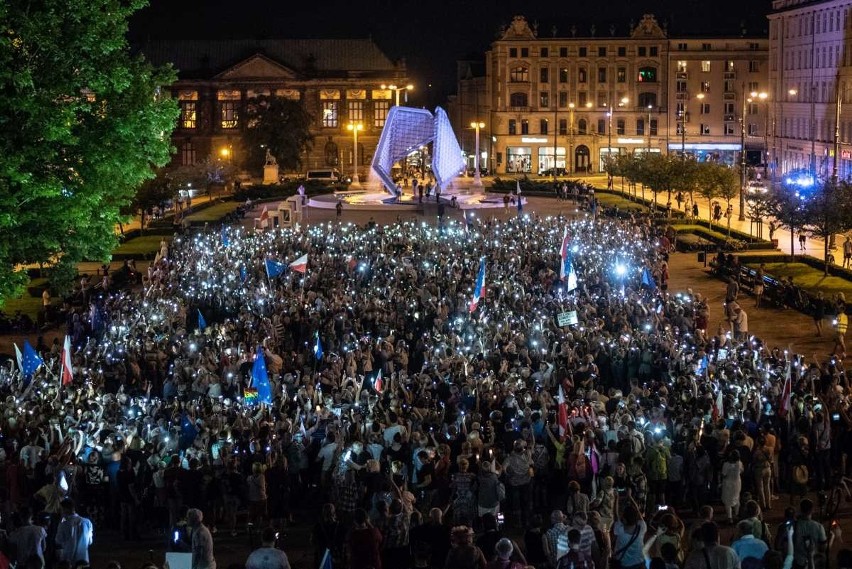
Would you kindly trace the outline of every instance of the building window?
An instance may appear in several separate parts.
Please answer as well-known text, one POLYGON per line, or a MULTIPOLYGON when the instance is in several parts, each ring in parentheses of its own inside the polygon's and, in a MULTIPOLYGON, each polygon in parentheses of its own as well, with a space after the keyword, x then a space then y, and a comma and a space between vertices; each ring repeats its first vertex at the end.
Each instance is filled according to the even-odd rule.
POLYGON ((749 93, 753 92, 757 92, 760 90, 759 87, 759 83, 755 81, 751 82, 748 82, 748 91, 749 93))
POLYGON ((638 77, 638 81, 645 83, 653 83, 657 82, 657 69, 654 67, 643 67, 639 69, 638 77))
POLYGON ((749 45, 749 50, 754 51, 759 51, 760 49, 760 44, 758 43, 750 42, 749 45))
POLYGON ((375 128, 383 128, 385 124, 390 106, 390 101, 384 100, 375 100, 373 103, 374 117, 373 124, 375 128))
POLYGON ((710 91, 710 82, 708 81, 702 81, 701 84, 701 92, 705 93, 709 93, 710 91))
POLYGON ((685 134, 685 126, 684 124, 679 122, 676 126, 676 134, 680 136, 685 134))
POLYGON ((559 119, 558 131, 559 135, 567 135, 568 133, 568 123, 567 119, 559 119))
POLYGON ((688 44, 686 43, 678 43, 677 46, 677 50, 680 51, 687 51, 688 49, 688 44))
POLYGON ((560 91, 558 97, 558 104, 560 108, 564 108, 568 106, 568 93, 564 91, 560 91))
POLYGON ((180 128, 185 129, 195 129, 197 125, 196 119, 197 115, 197 105, 196 101, 180 101, 180 128))
POLYGON ((539 104, 540 107, 545 108, 549 107, 549 92, 540 92, 539 97, 540 97, 539 104))
POLYGON ((527 48, 521 48, 521 57, 524 58, 528 58, 529 56, 529 49, 527 48))
POLYGON ((324 128, 337 128, 339 125, 339 101, 329 101, 327 100, 322 102, 322 119, 321 123, 324 128))
POLYGON ((724 114, 729 115, 736 113, 734 109, 735 105, 733 102, 727 102, 725 103, 724 104, 724 114))
POLYGON ((559 49, 559 53, 560 57, 568 57, 568 48, 566 47, 560 47, 559 49))
POLYGON ((512 69, 510 73, 510 82, 529 82, 529 68, 522 66, 517 66, 512 69))
POLYGON ((588 93, 585 91, 582 91, 578 92, 578 106, 583 108, 587 106, 588 100, 588 93))
POLYGON ((607 79, 607 71, 606 67, 599 67, 598 70, 598 82, 601 83, 606 83, 607 79))
POLYGON ((507 164, 506 171, 510 173, 527 173, 531 172, 531 147, 507 147, 507 164))
POLYGON ((195 164, 197 159, 196 153, 196 149, 191 141, 185 141, 181 146, 181 164, 184 166, 190 166, 195 164))
POLYGON ((709 135, 710 133, 710 126, 709 124, 701 123, 700 126, 700 134, 703 135, 709 135))
POLYGON ((679 93, 683 93, 687 92, 687 82, 684 80, 677 80, 676 85, 676 92, 679 93))
POLYGON ((517 93, 512 93, 510 96, 510 107, 528 107, 528 95, 525 93, 519 92, 517 93))
POLYGON ((725 80, 724 85, 724 92, 729 93, 734 92, 734 81, 732 80, 725 80))
POLYGON ((608 103, 608 93, 605 91, 597 91, 597 107, 602 108, 607 107, 608 103))
POLYGON ((626 68, 624 67, 621 67, 617 68, 617 82, 620 83, 625 83, 626 81, 626 68))
POLYGON ((751 136, 757 136, 759 133, 758 129, 758 125, 755 123, 749 123, 748 126, 748 135, 751 136))
POLYGON ((521 122, 521 135, 525 135, 529 134, 529 123, 527 119, 522 119, 521 122))
POLYGON ((677 103, 676 104, 676 113, 675 113, 678 118, 681 118, 685 110, 685 105, 683 102, 679 102, 677 103))
POLYGON ((657 46, 654 46, 650 47, 650 56, 653 57, 657 57, 658 55, 658 48, 657 46))
POLYGON ((636 135, 641 136, 645 135, 645 121, 643 118, 639 118, 637 119, 636 120, 636 135))
POLYGON ((687 71, 687 61, 683 60, 678 60, 677 63, 677 72, 682 73, 688 72, 687 71))
POLYGON ((734 72, 735 70, 735 62, 732 60, 726 60, 725 65, 725 71, 728 72, 734 72))
POLYGON ((702 43, 702 50, 705 51, 711 51, 712 49, 712 44, 708 43, 702 43))
POLYGON ((578 82, 581 83, 587 83, 587 72, 586 68, 579 68, 578 71, 578 82))
POLYGON ((602 134, 606 133, 606 119, 598 119, 597 124, 597 133, 602 134))
POLYGON ((517 58, 517 52, 518 54, 517 48, 513 47, 511 48, 509 48, 509 56, 513 58, 517 58))
POLYGON ((658 134, 658 120, 652 118, 650 121, 650 133, 648 133, 652 136, 657 136, 658 134))
POLYGON ((568 69, 566 68, 560 68, 559 71, 559 83, 568 83, 569 76, 568 69))
POLYGON ((517 121, 514 119, 509 119, 508 124, 508 133, 509 135, 513 135, 517 134, 517 121))
POLYGON ((545 135, 549 134, 548 133, 548 122, 550 122, 546 119, 540 119, 540 134, 545 135))
POLYGON ((700 114, 705 115, 711 114, 710 113, 710 104, 708 103, 701 103, 699 106, 700 114))
POLYGON ((624 135, 625 133, 625 120, 623 119, 617 119, 616 124, 616 133, 619 135, 624 135))
POLYGON ((626 47, 622 46, 619 46, 617 52, 619 57, 626 57, 626 47))
POLYGON ((758 114, 758 104, 754 103, 748 103, 747 108, 747 114, 751 115, 755 115, 758 114))
POLYGON ((221 90, 217 92, 217 97, 219 105, 220 128, 225 129, 236 129, 239 125, 239 107, 241 96, 240 90, 221 90))
POLYGON ((578 50, 578 56, 581 57, 587 57, 587 48, 585 47, 579 47, 578 50))
POLYGON ((638 47, 638 56, 641 57, 646 57, 647 55, 647 48, 643 46, 642 47, 638 47))
POLYGON ((549 81, 549 68, 547 67, 541 67, 540 70, 540 83, 548 83, 549 81))
POLYGON ((587 123, 586 119, 580 119, 577 124, 577 129, 579 134, 583 134, 583 135, 587 134, 587 123))
POLYGON ((704 73, 710 73, 711 71, 711 61, 707 60, 703 60, 702 62, 701 60, 701 71, 704 73))
POLYGON ((604 45, 603 47, 598 47, 598 56, 601 57, 606 57, 607 55, 607 49, 604 45))
POLYGON ((540 48, 540 57, 542 57, 544 58, 549 56, 549 50, 547 47, 544 47, 540 48))
POLYGON ((347 114, 349 121, 354 122, 359 122, 363 123, 364 117, 364 105, 363 101, 359 100, 350 100, 346 102, 348 107, 347 114))
POLYGON ((640 108, 657 107, 657 94, 650 92, 644 92, 639 94, 638 99, 638 103, 640 108))

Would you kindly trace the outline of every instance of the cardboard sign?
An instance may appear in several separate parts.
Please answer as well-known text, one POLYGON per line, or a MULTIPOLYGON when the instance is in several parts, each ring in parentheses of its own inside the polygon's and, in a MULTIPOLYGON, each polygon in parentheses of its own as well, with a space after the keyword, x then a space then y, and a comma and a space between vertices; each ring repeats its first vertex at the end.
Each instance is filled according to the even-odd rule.
POLYGON ((561 327, 574 325, 578 325, 578 317, 576 311, 568 311, 557 314, 557 319, 558 325, 561 327))

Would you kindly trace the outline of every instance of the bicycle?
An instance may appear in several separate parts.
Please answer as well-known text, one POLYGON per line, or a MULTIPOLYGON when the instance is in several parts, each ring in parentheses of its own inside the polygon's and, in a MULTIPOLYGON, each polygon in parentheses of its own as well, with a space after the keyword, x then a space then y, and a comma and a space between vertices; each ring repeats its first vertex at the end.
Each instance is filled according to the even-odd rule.
POLYGON ((852 478, 841 476, 839 480, 828 493, 820 495, 820 499, 822 516, 823 521, 835 520, 841 508, 841 503, 844 497, 846 502, 852 502, 852 491, 850 491, 849 484, 852 484, 852 478), (825 499, 823 503, 823 495, 825 499))

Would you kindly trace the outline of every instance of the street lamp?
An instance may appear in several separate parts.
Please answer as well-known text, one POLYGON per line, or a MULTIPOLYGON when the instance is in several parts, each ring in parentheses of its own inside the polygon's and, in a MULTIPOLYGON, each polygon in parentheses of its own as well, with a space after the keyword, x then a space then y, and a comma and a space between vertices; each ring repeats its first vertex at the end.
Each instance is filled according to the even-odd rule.
MULTIPOLYGON (((608 117, 608 145, 607 160, 608 164, 611 160, 612 142, 612 123, 614 110, 614 106, 611 105, 609 110, 608 117)), ((625 97, 619 101, 619 106, 623 106, 629 103, 629 98, 625 97)), ((611 173, 612 172, 608 171, 608 187, 611 182, 611 173)))
POLYGON ((480 188, 482 187, 480 169, 480 130, 485 127, 485 122, 471 122, 470 126, 475 129, 475 150, 474 169, 475 169, 473 186, 480 188))
POLYGON ((347 130, 353 131, 354 142, 353 151, 353 178, 350 186, 351 188, 360 189, 361 187, 358 172, 358 132, 363 130, 363 123, 354 123, 350 122, 347 126, 347 130))
POLYGON ((404 86, 399 86, 392 84, 388 85, 382 84, 380 89, 387 90, 392 90, 395 94, 395 106, 399 106, 400 102, 400 93, 404 91, 410 91, 414 89, 414 87, 411 83, 404 86))
POLYGON ((227 160, 229 164, 231 161, 232 150, 231 145, 227 145, 229 146, 225 146, 220 149, 220 156, 221 156, 223 160, 227 160))
POLYGON ((573 173, 574 169, 574 159, 573 155, 574 151, 574 110, 576 106, 572 101, 568 106, 569 108, 569 145, 568 168, 568 173, 573 173))

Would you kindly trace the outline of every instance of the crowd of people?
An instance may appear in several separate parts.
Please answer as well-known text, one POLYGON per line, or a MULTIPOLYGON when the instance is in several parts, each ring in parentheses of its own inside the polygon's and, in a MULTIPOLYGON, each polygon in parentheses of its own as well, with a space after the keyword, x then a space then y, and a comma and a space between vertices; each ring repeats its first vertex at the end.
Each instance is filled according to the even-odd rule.
MULTIPOLYGON (((171 549, 191 551, 194 569, 215 569, 214 535, 259 529, 264 548, 274 550, 278 529, 310 523, 316 567, 328 554, 336 567, 391 569, 408 567, 626 569, 759 569, 803 568, 826 557, 836 523, 826 532, 806 495, 809 490, 828 490, 848 470, 852 440, 849 385, 841 359, 816 360, 733 329, 708 330, 709 305, 699 292, 668 290, 668 240, 652 220, 521 216, 510 221, 476 220, 438 225, 409 221, 363 227, 338 222, 253 234, 230 227, 178 237, 164 245, 138 289, 92 296, 89 312, 70 317, 71 382, 61 383, 62 342, 38 346, 46 364, 25 378, 13 363, 3 369, 2 509, 9 560, 30 567, 88 564, 87 547, 100 526, 113 525, 131 545, 142 531, 161 530, 171 549), (789 501, 788 523, 770 529, 762 517, 789 501), (713 506, 720 525, 735 525, 739 538, 731 548, 721 545, 713 506), (307 254, 307 264, 287 266, 307 254), (698 523, 686 528, 687 511, 698 523)), ((265 551, 246 566, 284 568, 288 558, 265 551)))

